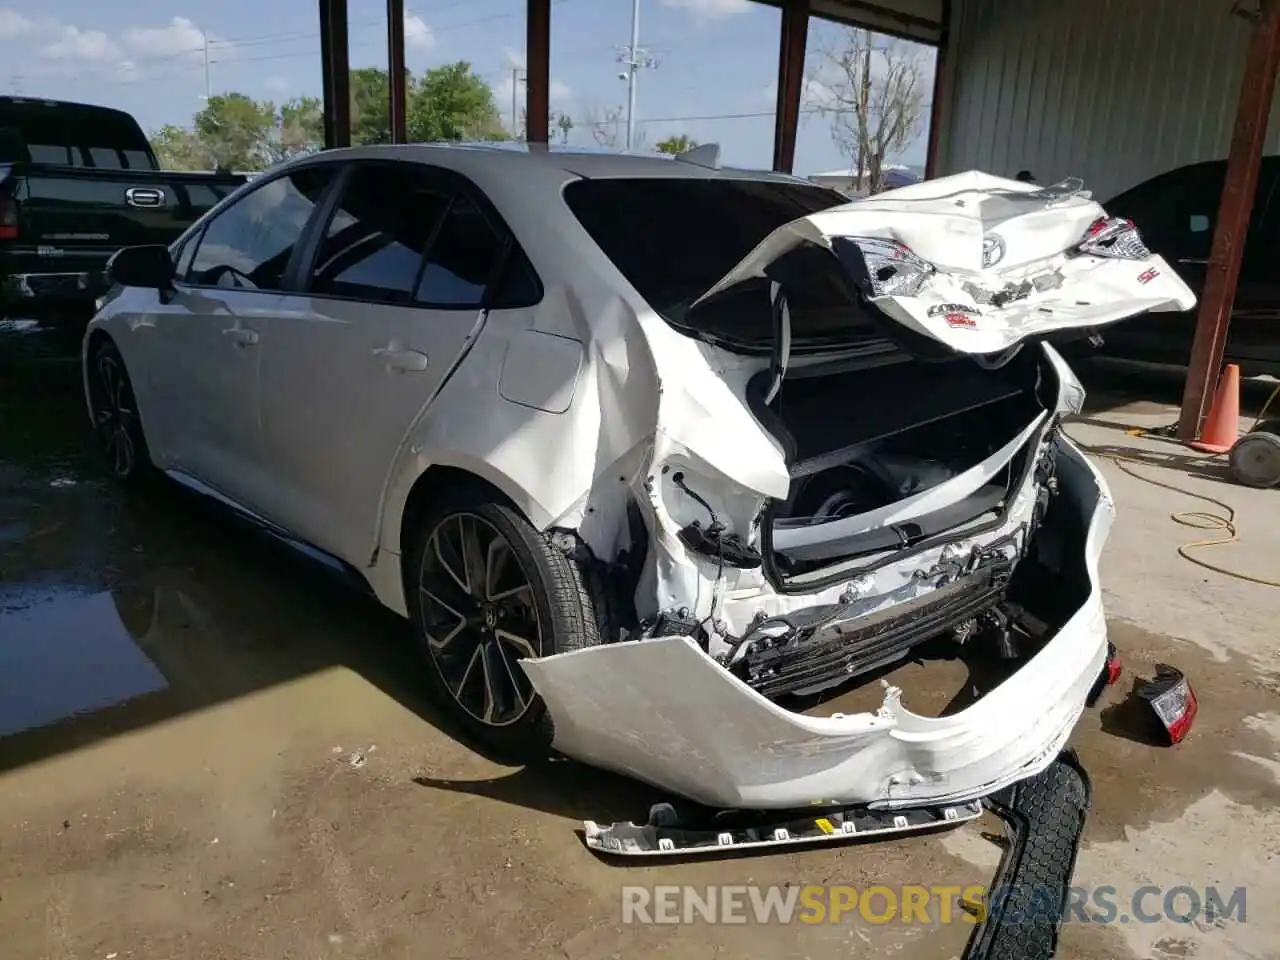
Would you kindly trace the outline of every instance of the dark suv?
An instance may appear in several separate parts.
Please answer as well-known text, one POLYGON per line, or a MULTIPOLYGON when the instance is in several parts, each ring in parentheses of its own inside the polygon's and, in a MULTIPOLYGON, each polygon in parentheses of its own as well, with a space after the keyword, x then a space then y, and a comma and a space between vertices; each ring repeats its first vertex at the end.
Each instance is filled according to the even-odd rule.
MULTIPOLYGON (((1164 257, 1198 296, 1203 292, 1210 249, 1225 176, 1226 161, 1209 161, 1181 167, 1141 183, 1103 204, 1110 214, 1133 219, 1150 249, 1164 257)), ((1245 375, 1265 373, 1280 375, 1280 197, 1275 194, 1280 181, 1280 155, 1263 158, 1226 349, 1226 360, 1240 364, 1245 375)), ((1140 360, 1187 364, 1196 320, 1195 310, 1184 313, 1163 313, 1135 318, 1115 325, 1104 332, 1103 354, 1140 360)))

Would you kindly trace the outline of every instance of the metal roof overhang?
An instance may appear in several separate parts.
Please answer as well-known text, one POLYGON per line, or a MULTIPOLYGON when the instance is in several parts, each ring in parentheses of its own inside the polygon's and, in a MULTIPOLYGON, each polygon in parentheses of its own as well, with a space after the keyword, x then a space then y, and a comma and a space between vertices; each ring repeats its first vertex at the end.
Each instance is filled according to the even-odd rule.
MULTIPOLYGON (((809 9, 813 16, 871 30, 905 39, 936 45, 942 36, 947 4, 944 0, 810 0, 809 9)), ((782 7, 788 0, 757 0, 768 5, 782 7)))

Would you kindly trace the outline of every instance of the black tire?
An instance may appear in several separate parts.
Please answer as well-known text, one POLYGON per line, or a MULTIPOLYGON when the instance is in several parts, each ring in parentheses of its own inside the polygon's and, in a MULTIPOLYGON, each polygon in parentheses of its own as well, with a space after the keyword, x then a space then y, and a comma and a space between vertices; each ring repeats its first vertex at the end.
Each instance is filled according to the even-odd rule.
POLYGON ((133 389, 123 358, 113 342, 106 339, 91 351, 86 371, 89 393, 91 419, 105 458, 107 468, 116 480, 131 485, 139 485, 151 479, 154 473, 133 389))
POLYGON ((519 763, 537 762, 549 756, 554 730, 552 720, 524 673, 513 664, 528 655, 545 656, 596 646, 602 641, 597 609, 578 562, 534 528, 517 511, 485 490, 462 488, 451 491, 426 511, 415 533, 405 572, 408 606, 431 691, 470 736, 494 754, 519 763), (475 535, 471 564, 461 562, 461 540, 475 535), (482 569, 485 580, 479 590, 468 589, 482 569), (527 584, 527 593, 515 586, 521 579, 527 584))

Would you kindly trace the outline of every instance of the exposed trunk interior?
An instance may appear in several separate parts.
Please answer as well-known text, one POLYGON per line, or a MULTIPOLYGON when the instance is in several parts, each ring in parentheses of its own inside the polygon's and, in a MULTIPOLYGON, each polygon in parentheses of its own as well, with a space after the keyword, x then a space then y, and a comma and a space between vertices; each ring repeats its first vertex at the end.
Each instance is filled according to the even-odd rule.
POLYGON ((763 402, 771 380, 768 370, 755 377, 747 389, 753 413, 786 449, 792 481, 789 497, 770 508, 764 545, 778 577, 806 581, 835 565, 896 551, 954 532, 958 534, 1000 515, 1016 482, 1025 474, 1034 438, 1048 414, 1042 397, 1040 351, 1033 345, 996 370, 986 368, 970 357, 928 363, 898 355, 874 363, 804 367, 789 370, 776 397, 767 405, 763 402))

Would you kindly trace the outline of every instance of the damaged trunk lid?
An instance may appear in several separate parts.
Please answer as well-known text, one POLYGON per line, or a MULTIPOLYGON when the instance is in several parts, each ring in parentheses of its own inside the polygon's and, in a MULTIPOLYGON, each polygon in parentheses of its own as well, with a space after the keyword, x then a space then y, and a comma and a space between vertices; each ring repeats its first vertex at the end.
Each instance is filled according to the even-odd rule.
MULTIPOLYGON (((772 348, 775 368, 785 369, 791 349, 806 346, 801 335, 793 340, 787 301, 812 295, 815 284, 842 287, 851 334, 862 318, 900 349, 920 358, 998 354, 1028 341, 1105 325, 1148 312, 1184 311, 1195 305, 1194 295, 1160 257, 1149 252, 1132 222, 1110 217, 1075 180, 1046 188, 974 172, 919 183, 803 216, 776 229, 689 306, 681 325, 696 332, 701 319, 745 287, 766 283, 786 298, 770 297, 775 312, 772 348), (820 252, 831 275, 818 279, 825 267, 815 267, 814 254, 820 252), (854 318, 856 307, 870 316, 854 318)), ((822 306, 829 314, 834 306, 828 291, 822 306)))

